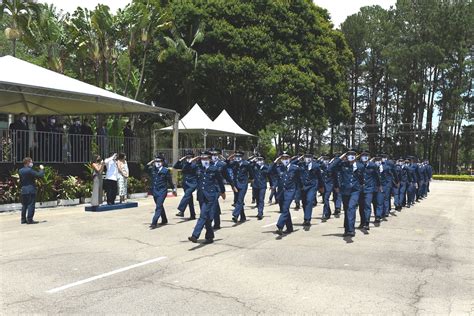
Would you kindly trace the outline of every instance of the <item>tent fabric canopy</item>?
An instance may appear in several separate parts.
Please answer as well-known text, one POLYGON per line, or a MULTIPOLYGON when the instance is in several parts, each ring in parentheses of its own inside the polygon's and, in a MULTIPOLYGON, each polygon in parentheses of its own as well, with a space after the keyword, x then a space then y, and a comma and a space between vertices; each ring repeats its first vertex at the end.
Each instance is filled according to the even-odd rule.
POLYGON ((231 117, 227 112, 226 110, 223 110, 220 114, 213 122, 213 128, 215 129, 234 136, 255 136, 251 134, 242 129, 231 117))
POLYGON ((0 57, 0 113, 13 114, 26 113, 30 115, 64 115, 134 113, 175 113, 174 110, 150 106, 89 84, 41 67, 11 56, 0 57))
MULTIPOLYGON (((213 134, 221 132, 213 128, 213 122, 205 113, 200 106, 196 103, 191 109, 179 122, 178 128, 180 132, 189 133, 201 133, 213 134)), ((166 131, 171 131, 173 128, 173 126, 168 126, 170 127, 161 128, 161 130, 166 131)))

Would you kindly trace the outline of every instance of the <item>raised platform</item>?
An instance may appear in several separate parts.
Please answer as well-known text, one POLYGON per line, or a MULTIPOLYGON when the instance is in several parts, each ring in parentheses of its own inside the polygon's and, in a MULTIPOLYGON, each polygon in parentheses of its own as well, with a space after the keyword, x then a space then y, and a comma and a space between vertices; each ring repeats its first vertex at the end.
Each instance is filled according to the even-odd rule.
POLYGON ((100 212, 117 210, 131 208, 138 207, 138 203, 136 202, 128 202, 124 203, 111 205, 89 206, 91 205, 85 207, 85 211, 94 212, 100 212))

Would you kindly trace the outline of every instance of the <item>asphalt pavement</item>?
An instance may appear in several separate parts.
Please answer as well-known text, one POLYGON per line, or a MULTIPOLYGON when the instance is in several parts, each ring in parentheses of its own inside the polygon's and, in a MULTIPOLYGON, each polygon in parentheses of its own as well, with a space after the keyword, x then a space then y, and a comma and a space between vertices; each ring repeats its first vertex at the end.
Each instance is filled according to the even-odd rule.
POLYGON ((5 315, 24 313, 49 314, 288 314, 380 314, 391 315, 442 314, 463 315, 474 314, 473 183, 434 181, 428 198, 411 208, 396 212, 378 227, 372 226, 367 235, 358 230, 355 238, 343 238, 343 216, 321 223, 322 203, 318 204, 313 213, 313 226, 308 230, 302 229, 302 211, 292 211, 296 232, 280 238, 273 233, 279 213, 276 205, 265 205, 265 218, 259 222, 256 217, 256 210, 251 208, 251 190, 247 193, 246 206, 247 222, 235 225, 231 220, 232 193, 228 192, 227 200, 222 202, 222 229, 216 232, 215 244, 192 244, 187 240, 196 222, 174 217, 179 198, 167 198, 165 205, 170 223, 155 230, 148 230, 154 207, 152 198, 140 200, 137 208, 98 213, 84 212, 83 206, 38 210, 35 217, 40 223, 36 225, 21 225, 19 212, 0 214, 0 314, 5 315))

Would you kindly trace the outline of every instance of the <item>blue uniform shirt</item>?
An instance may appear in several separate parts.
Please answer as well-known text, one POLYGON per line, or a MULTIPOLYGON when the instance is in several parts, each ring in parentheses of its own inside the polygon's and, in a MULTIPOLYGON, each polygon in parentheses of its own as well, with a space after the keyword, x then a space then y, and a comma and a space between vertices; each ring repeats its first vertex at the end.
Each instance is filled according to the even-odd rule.
POLYGON ((360 191, 364 182, 364 167, 362 163, 356 161, 352 162, 347 161, 343 161, 338 157, 334 158, 334 163, 340 173, 341 179, 340 186, 342 195, 349 195, 353 192, 360 191))
POLYGON ((183 170, 184 164, 188 162, 186 161, 179 161, 172 167, 175 169, 182 170, 183 178, 183 187, 186 183, 187 186, 192 187, 196 187, 197 185, 197 178, 196 169, 188 168, 183 170))
POLYGON ((300 169, 297 165, 290 163, 287 167, 282 164, 273 164, 271 171, 274 177, 277 186, 279 191, 286 190, 293 190, 300 189, 302 186, 301 182, 300 169))
POLYGON ((256 163, 252 163, 252 169, 253 167, 252 175, 253 179, 252 188, 259 189, 266 189, 267 187, 267 178, 269 178, 270 171, 269 166, 265 164, 261 166, 257 165, 256 163))
POLYGON ((233 161, 228 163, 229 167, 232 171, 233 177, 233 181, 232 185, 239 189, 242 189, 248 186, 248 182, 252 177, 252 166, 248 161, 244 160, 240 161, 241 162, 233 161))
POLYGON ((378 192, 377 191, 378 189, 381 185, 381 180, 379 170, 379 166, 377 166, 374 162, 370 161, 369 161, 365 163, 361 163, 364 165, 364 193, 378 192))
POLYGON ((225 188, 223 180, 222 171, 215 165, 211 165, 207 168, 206 168, 200 164, 198 165, 194 163, 188 164, 191 167, 197 169, 198 184, 197 188, 198 192, 198 199, 206 198, 208 200, 217 199, 219 194, 225 193, 225 188))
POLYGON ((44 170, 42 170, 38 172, 29 167, 24 167, 20 169, 19 168, 19 173, 21 189, 21 193, 22 195, 27 194, 35 194, 36 192, 35 178, 42 177, 44 176, 44 170))
POLYGON ((162 166, 162 167, 158 168, 154 165, 153 165, 149 167, 149 171, 151 175, 151 189, 152 193, 163 191, 167 191, 168 187, 170 187, 174 189, 175 187, 172 181, 171 173, 168 168, 162 166))
POLYGON ((300 174, 302 186, 303 189, 307 189, 311 187, 323 187, 323 180, 321 175, 321 171, 320 164, 314 160, 308 164, 308 163, 304 162, 295 162, 294 164, 300 168, 300 174))

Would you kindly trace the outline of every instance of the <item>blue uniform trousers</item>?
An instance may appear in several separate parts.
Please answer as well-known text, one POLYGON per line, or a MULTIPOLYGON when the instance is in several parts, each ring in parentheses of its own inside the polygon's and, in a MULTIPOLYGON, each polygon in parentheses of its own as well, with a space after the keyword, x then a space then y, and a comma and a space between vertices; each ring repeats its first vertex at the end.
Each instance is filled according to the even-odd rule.
POLYGON ((379 218, 381 218, 382 217, 384 213, 383 209, 384 205, 385 192, 376 192, 376 203, 375 216, 379 218))
POLYGON ((294 200, 296 205, 299 206, 301 201, 301 191, 300 189, 296 189, 294 200))
POLYGON ((265 198, 266 188, 253 188, 252 190, 256 200, 258 212, 258 216, 263 216, 264 204, 265 198))
POLYGON ((360 192, 358 191, 354 191, 349 194, 343 194, 342 197, 344 209, 344 224, 345 232, 355 232, 356 209, 357 205, 358 205, 360 192))
POLYGON ((214 222, 214 227, 220 227, 221 223, 220 214, 221 216, 221 210, 219 202, 218 198, 214 204, 213 218, 214 222))
POLYGON ((247 191, 248 187, 246 185, 244 188, 240 189, 239 188, 237 194, 236 192, 237 199, 235 205, 235 207, 233 213, 233 217, 238 218, 240 215, 240 220, 244 221, 246 218, 244 210, 244 203, 245 195, 247 191))
POLYGON ((304 213, 304 219, 305 221, 309 221, 311 220, 314 204, 315 198, 316 200, 317 187, 308 187, 310 188, 305 188, 301 190, 301 197, 304 213))
POLYGON ((342 194, 340 192, 336 192, 334 189, 333 193, 333 197, 334 205, 335 209, 339 209, 339 211, 342 207, 342 194))
POLYGON ((279 205, 281 214, 280 215, 277 223, 277 227, 281 229, 286 225, 286 226, 289 231, 293 231, 293 227, 292 222, 290 211, 290 206, 295 197, 296 191, 294 190, 284 190, 283 188, 282 192, 279 193, 278 198, 279 205))
POLYGON ((22 208, 21 215, 21 221, 23 222, 28 221, 26 220, 31 221, 33 219, 35 212, 35 202, 36 196, 35 192, 30 194, 22 194, 21 197, 22 208))
POLYGON ((165 211, 163 204, 166 198, 167 194, 167 189, 159 191, 154 191, 153 193, 153 197, 155 202, 156 208, 155 206, 155 211, 154 215, 152 219, 152 225, 156 225, 160 217, 162 218, 162 221, 167 222, 167 219, 165 211))
POLYGON ((214 239, 214 231, 212 227, 212 221, 214 218, 214 211, 216 208, 215 204, 218 203, 218 196, 212 199, 208 199, 203 196, 199 198, 200 212, 200 216, 193 231, 192 235, 198 239, 203 229, 205 226, 206 230, 205 239, 214 239))
POLYGON ((383 215, 386 216, 389 214, 390 207, 391 195, 392 184, 390 183, 383 187, 384 193, 383 211, 383 215))
POLYGON ((188 205, 189 207, 191 217, 195 217, 195 212, 193 196, 193 192, 195 191, 196 187, 191 187, 185 183, 183 185, 184 195, 181 200, 178 206, 179 211, 184 213, 185 210, 188 205))
POLYGON ((415 198, 416 186, 415 182, 411 182, 413 183, 408 183, 407 192, 408 200, 408 204, 410 205, 414 203, 415 198))
POLYGON ((360 223, 364 225, 368 225, 370 221, 372 210, 372 204, 374 201, 374 196, 377 192, 360 192, 359 199, 359 207, 360 223))
POLYGON ((331 192, 333 191, 333 185, 331 184, 325 184, 325 189, 323 197, 324 201, 323 212, 323 217, 329 218, 331 216, 330 199, 331 192))
POLYGON ((398 206, 405 206, 406 202, 406 198, 407 182, 400 182, 400 185, 398 189, 398 206))

